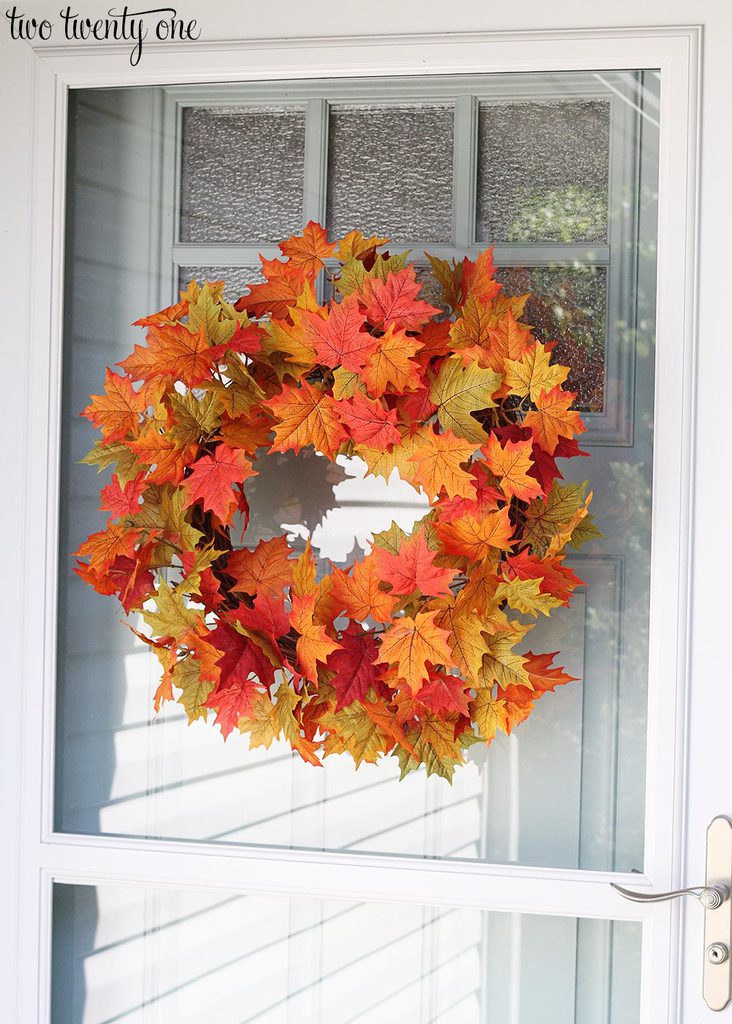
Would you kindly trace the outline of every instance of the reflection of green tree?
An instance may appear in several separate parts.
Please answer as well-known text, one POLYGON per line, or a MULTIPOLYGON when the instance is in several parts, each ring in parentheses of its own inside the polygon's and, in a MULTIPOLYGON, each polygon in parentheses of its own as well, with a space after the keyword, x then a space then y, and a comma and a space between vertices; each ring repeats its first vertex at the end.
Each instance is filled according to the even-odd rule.
POLYGON ((575 243, 585 241, 597 241, 605 238, 607 229, 607 190, 591 189, 578 185, 568 185, 545 192, 523 197, 521 201, 521 208, 516 211, 506 233, 506 241, 512 243, 533 242, 575 243))

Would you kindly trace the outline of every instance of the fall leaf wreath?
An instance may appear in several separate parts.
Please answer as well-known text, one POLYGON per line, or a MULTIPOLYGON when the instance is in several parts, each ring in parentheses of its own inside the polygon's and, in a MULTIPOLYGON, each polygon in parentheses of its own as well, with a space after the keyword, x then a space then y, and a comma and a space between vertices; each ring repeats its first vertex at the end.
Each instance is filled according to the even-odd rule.
POLYGON ((568 602, 580 581, 564 563, 564 550, 596 536, 584 485, 564 484, 556 460, 583 455, 575 439, 585 428, 565 384, 569 368, 552 363, 552 343, 542 344, 521 320, 527 296, 507 297, 495 279, 492 249, 458 263, 430 257, 433 281, 442 288, 442 309, 420 298, 421 285, 407 255, 380 252, 389 240, 353 232, 335 243, 313 222, 280 245, 283 260, 262 260, 264 279, 233 305, 224 300, 224 283, 190 284, 177 304, 137 321, 148 335, 120 365, 123 375, 107 370, 104 395, 94 396, 84 414, 102 434, 85 461, 114 473, 100 494, 108 525, 79 546, 77 572, 96 591, 118 597, 126 613, 140 612, 150 634, 135 632, 158 656, 163 671, 154 706, 177 699, 191 720, 214 719, 225 738, 234 730, 249 734, 249 745, 268 747, 279 736, 312 765, 329 754, 348 752, 357 765, 394 754, 404 775, 420 767, 449 779, 472 743, 487 743, 527 719, 538 697, 571 679, 550 654, 518 653, 537 618, 568 602), (298 452, 309 446, 328 458, 359 456, 372 474, 388 479, 393 472, 427 494, 431 508, 409 536, 395 524, 375 536, 369 554, 346 569, 331 564, 321 575, 309 542, 298 557, 283 534, 247 547, 247 481, 266 452, 298 452), (321 272, 331 296, 321 305, 315 285, 321 272))

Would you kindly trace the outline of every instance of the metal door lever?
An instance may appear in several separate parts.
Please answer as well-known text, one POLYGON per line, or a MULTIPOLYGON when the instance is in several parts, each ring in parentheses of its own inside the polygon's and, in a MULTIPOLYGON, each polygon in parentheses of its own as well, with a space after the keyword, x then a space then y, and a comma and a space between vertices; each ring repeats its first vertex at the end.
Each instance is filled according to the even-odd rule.
POLYGON ((659 893, 636 892, 611 882, 612 887, 625 899, 641 903, 663 902, 683 896, 695 896, 705 908, 704 941, 703 997, 710 1010, 723 1010, 728 1004, 732 995, 732 901, 730 897, 732 890, 732 820, 722 815, 712 820, 707 832, 706 885, 659 893))
POLYGON ((625 898, 631 901, 642 903, 649 902, 662 902, 689 895, 697 898, 705 908, 713 910, 719 908, 729 897, 729 889, 724 885, 691 887, 664 893, 647 893, 630 890, 611 882, 612 887, 625 898))

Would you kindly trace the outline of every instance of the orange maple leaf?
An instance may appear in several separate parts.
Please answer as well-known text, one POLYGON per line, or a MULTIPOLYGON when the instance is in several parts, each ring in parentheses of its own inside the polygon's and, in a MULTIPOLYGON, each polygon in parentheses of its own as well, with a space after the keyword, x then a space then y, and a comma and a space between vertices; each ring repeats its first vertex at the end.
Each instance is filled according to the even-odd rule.
POLYGON ((256 317, 262 317, 269 314, 274 318, 283 319, 287 317, 289 308, 295 306, 298 298, 305 288, 306 280, 305 269, 289 261, 269 260, 260 256, 265 282, 248 285, 249 291, 236 302, 235 308, 238 312, 244 310, 256 317))
POLYGON ((191 474, 183 481, 182 485, 186 493, 185 505, 190 506, 199 499, 205 511, 212 511, 224 524, 229 522, 238 501, 232 489, 235 483, 240 483, 256 474, 250 461, 242 451, 222 443, 216 446, 213 455, 206 455, 194 462, 191 474))
POLYGON ((88 558, 90 568, 98 573, 103 573, 112 563, 119 556, 133 557, 136 545, 143 531, 122 525, 116 525, 110 524, 105 530, 90 535, 81 545, 74 554, 80 558, 88 558))
POLYGON ((432 427, 424 436, 424 442, 409 458, 417 467, 414 473, 414 480, 423 487, 428 496, 432 499, 438 496, 443 487, 449 497, 475 497, 475 480, 463 466, 468 463, 473 455, 480 448, 479 444, 457 437, 450 428, 437 435, 432 427))
POLYGON ((436 612, 418 612, 414 618, 407 616, 397 620, 382 636, 377 662, 389 665, 396 664, 399 678, 403 680, 415 695, 429 679, 428 662, 434 666, 441 664, 451 664, 452 652, 448 642, 449 633, 435 624, 436 612))
POLYGON ((202 325, 197 333, 191 333, 186 325, 178 323, 151 325, 148 330, 146 346, 136 345, 132 354, 117 364, 129 373, 134 380, 149 380, 159 377, 169 377, 180 381, 193 388, 211 375, 211 363, 221 354, 220 350, 209 345, 205 327, 202 325))
POLYGON ((141 416, 148 404, 144 390, 134 391, 132 384, 132 377, 119 375, 106 368, 105 396, 92 395, 90 405, 85 408, 82 414, 93 423, 95 427, 100 428, 106 441, 111 442, 125 438, 130 433, 137 435, 141 416))
POLYGON ((368 356, 362 375, 364 381, 370 393, 376 397, 381 397, 387 390, 396 394, 416 390, 421 386, 420 367, 412 358, 422 348, 422 342, 391 325, 378 343, 378 347, 368 356))
POLYGON ((291 552, 285 535, 266 540, 260 540, 255 549, 241 549, 233 551, 229 556, 226 565, 226 572, 234 578, 233 590, 250 594, 267 593, 278 595, 285 586, 289 586, 292 580, 293 562, 290 556, 291 552))
POLYGON ((513 495, 523 501, 528 501, 543 493, 540 484, 534 477, 527 475, 534 465, 531 458, 532 448, 532 441, 507 441, 503 447, 495 434, 491 434, 483 449, 488 467, 499 479, 499 484, 505 496, 510 499, 513 495))
POLYGON ((346 435, 338 415, 338 404, 327 392, 303 380, 298 386, 286 386, 281 393, 269 400, 266 404, 280 421, 275 424, 275 440, 271 447, 273 451, 294 450, 297 454, 302 448, 310 445, 332 458, 346 435))
POLYGON ((311 219, 304 229, 301 235, 293 235, 285 241, 280 243, 279 247, 283 254, 289 258, 292 265, 303 268, 309 277, 314 277, 321 269, 324 259, 331 256, 335 250, 335 244, 327 242, 327 231, 320 225, 311 219))
POLYGON ((349 617, 362 621, 372 617, 374 621, 384 623, 390 621, 396 601, 395 597, 380 588, 382 577, 376 554, 373 552, 354 564, 349 575, 339 568, 335 568, 332 577, 332 603, 338 610, 343 609, 349 617))
POLYGON ((438 568, 434 562, 436 553, 428 547, 424 529, 420 529, 402 543, 397 554, 383 549, 375 549, 383 580, 392 585, 393 593, 401 595, 411 595, 416 588, 424 595, 437 596, 449 593, 456 570, 448 568, 438 568))
POLYGON ((290 621, 293 627, 300 635, 296 643, 297 654, 301 665, 310 681, 318 683, 317 662, 325 664, 330 654, 340 649, 341 645, 328 636, 324 626, 313 621, 315 597, 312 593, 303 597, 293 597, 290 621))
POLYGON ((561 386, 556 386, 548 392, 541 391, 536 401, 537 410, 528 412, 524 420, 524 426, 529 427, 536 442, 551 455, 555 451, 560 437, 572 438, 586 430, 579 411, 569 409, 576 397, 575 393, 562 391, 561 386))
POLYGON ((161 433, 154 421, 149 421, 145 426, 139 438, 125 443, 139 459, 150 467, 147 478, 149 483, 161 484, 168 482, 177 484, 181 481, 185 467, 197 451, 194 444, 182 446, 167 432, 161 433))
POLYGON ((508 508, 486 513, 480 519, 469 513, 445 523, 438 521, 436 526, 437 534, 446 552, 467 557, 472 563, 489 557, 492 548, 504 550, 510 548, 513 542, 513 527, 510 521, 508 508))

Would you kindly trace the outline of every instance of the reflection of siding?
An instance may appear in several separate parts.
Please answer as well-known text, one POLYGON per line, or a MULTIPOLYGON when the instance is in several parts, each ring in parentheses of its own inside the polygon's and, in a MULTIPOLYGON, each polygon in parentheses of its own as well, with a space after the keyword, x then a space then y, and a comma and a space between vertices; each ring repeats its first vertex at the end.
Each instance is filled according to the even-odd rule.
POLYGON ((209 1019, 217 1024, 406 1024, 566 1024, 574 1019, 575 998, 588 1008, 578 1024, 631 1024, 638 998, 639 926, 560 918, 452 910, 266 897, 230 897, 204 893, 152 892, 130 888, 57 886, 54 903, 57 938, 63 938, 54 976, 54 1024, 131 1022, 193 1024, 209 1019), (616 934, 616 957, 610 979, 620 981, 632 1015, 611 1017, 600 1009, 592 986, 576 975, 578 925, 588 944, 598 951, 612 929, 616 934))

